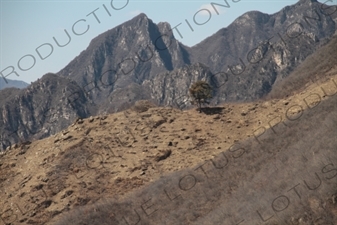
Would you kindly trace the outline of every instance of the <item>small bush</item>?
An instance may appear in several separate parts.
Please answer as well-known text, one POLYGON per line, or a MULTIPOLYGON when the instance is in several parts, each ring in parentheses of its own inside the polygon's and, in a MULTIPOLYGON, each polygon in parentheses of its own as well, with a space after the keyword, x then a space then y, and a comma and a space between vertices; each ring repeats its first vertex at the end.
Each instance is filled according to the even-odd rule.
POLYGON ((190 96, 191 94, 192 99, 191 103, 194 105, 196 104, 198 107, 199 112, 201 112, 201 105, 203 104, 207 104, 211 103, 208 101, 213 97, 212 93, 213 89, 212 88, 207 82, 203 81, 198 81, 194 83, 189 90, 190 96))

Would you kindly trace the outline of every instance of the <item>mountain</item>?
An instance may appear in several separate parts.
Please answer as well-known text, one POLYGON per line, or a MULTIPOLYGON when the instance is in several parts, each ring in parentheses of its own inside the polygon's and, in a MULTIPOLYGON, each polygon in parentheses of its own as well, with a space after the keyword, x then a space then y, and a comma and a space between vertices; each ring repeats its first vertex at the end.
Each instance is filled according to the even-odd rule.
POLYGON ((1 148, 5 148, 13 143, 26 142, 27 140, 44 138, 61 130, 68 126, 70 121, 72 121, 79 117, 86 117, 94 113, 93 104, 88 101, 79 86, 73 81, 63 77, 60 77, 54 74, 47 74, 24 89, 7 88, 0 91, 0 118, 1 148), (69 104, 68 95, 73 91, 77 91, 79 95, 76 95, 77 101, 69 104))
POLYGON ((87 91, 91 99, 99 105, 103 101, 107 99, 111 99, 110 104, 101 104, 102 110, 116 109, 120 107, 120 99, 125 98, 125 95, 132 95, 131 103, 146 98, 150 98, 142 84, 145 80, 149 80, 155 77, 161 72, 171 71, 182 66, 190 64, 189 57, 185 46, 178 42, 174 37, 169 24, 165 23, 155 24, 143 13, 130 20, 100 35, 92 40, 88 48, 84 51, 57 74, 74 80, 87 91), (144 94, 138 95, 133 94, 135 89, 144 94), (165 50, 159 50, 166 48, 166 43, 173 43, 165 50))
MULTIPOLYGON (((305 111, 301 117, 286 124, 290 126, 279 126, 267 129, 263 135, 259 136, 259 142, 253 137, 246 139, 227 148, 217 155, 207 147, 209 139, 201 139, 200 145, 207 145, 197 150, 186 153, 177 161, 170 156, 157 163, 151 158, 146 159, 138 166, 132 166, 129 172, 136 170, 140 175, 133 176, 130 180, 117 176, 108 180, 110 170, 101 167, 90 175, 96 178, 96 184, 84 187, 83 189, 101 191, 100 199, 91 204, 76 207, 68 212, 55 217, 51 224, 57 225, 78 224, 147 224, 206 225, 259 224, 278 224, 325 225, 337 223, 336 186, 336 159, 337 132, 335 128, 337 115, 336 107, 337 103, 337 97, 332 97, 322 102, 320 106, 305 111), (154 169, 162 168, 166 161, 181 167, 190 162, 193 154, 199 154, 204 151, 214 155, 191 167, 162 176, 141 188, 145 174, 151 173, 154 169), (118 196, 106 194, 107 188, 93 188, 97 184, 109 186, 120 187, 128 188, 133 186, 135 190, 124 196, 118 196)), ((98 194, 87 194, 84 200, 91 201, 98 194)), ((91 181, 85 176, 76 182, 86 184, 91 181)), ((172 150, 172 154, 181 154, 179 149, 167 147, 172 150)), ((136 147, 129 150, 137 155, 142 155, 136 147)), ((106 162, 106 167, 112 168, 110 160, 106 162)), ((212 133, 211 129, 205 127, 206 132, 212 133)), ((79 170, 81 175, 88 171, 79 170)), ((71 202, 72 196, 67 202, 71 202)), ((66 190, 71 188, 67 185, 66 190)))
POLYGON ((336 13, 333 9, 313 0, 301 0, 297 3, 286 7, 276 14, 269 15, 255 11, 245 13, 227 27, 220 30, 193 47, 187 47, 176 40, 168 23, 154 23, 144 13, 94 38, 86 49, 82 52, 63 69, 55 75, 50 74, 21 91, 11 89, 0 95, 16 95, 11 98, 1 98, 0 116, 1 148, 9 147, 9 143, 23 142, 35 138, 45 137, 67 127, 78 117, 85 117, 121 111, 132 107, 137 101, 148 100, 160 106, 174 106, 184 110, 191 106, 188 97, 188 87, 195 81, 201 79, 207 80, 214 88, 212 105, 231 102, 241 102, 254 101, 265 97, 297 68, 310 55, 329 42, 336 32, 336 13), (57 126, 50 114, 63 118, 57 126), (57 86, 52 88, 50 78, 57 86), (43 108, 38 104, 45 104, 43 108))
POLYGON ((337 35, 335 35, 330 42, 329 42, 321 48, 317 50, 314 54, 310 55, 307 59, 283 80, 275 84, 274 85, 271 92, 267 94, 267 98, 282 98, 287 96, 302 89, 307 85, 311 83, 316 83, 316 81, 323 78, 330 79, 337 71, 337 60, 335 56, 336 51, 337 47, 337 35))
MULTIPOLYGON (((0 221, 4 224, 181 224, 267 224, 328 225, 337 223, 336 178, 336 96, 325 96, 320 88, 337 90, 333 82, 326 80, 323 73, 319 83, 307 85, 304 89, 285 98, 247 103, 228 103, 215 107, 203 108, 203 114, 194 109, 184 111, 169 107, 159 107, 143 102, 121 112, 74 120, 71 125, 57 133, 41 140, 12 145, 10 149, 0 153, 0 221), (321 100, 307 98, 314 94, 320 96, 321 100)), ((330 78, 337 79, 337 72, 330 78)))
POLYGON ((14 87, 14 88, 18 88, 22 89, 27 87, 30 84, 25 83, 24 81, 12 80, 6 78, 6 82, 5 80, 1 78, 0 81, 0 90, 7 88, 14 87))
POLYGON ((218 90, 222 93, 218 96, 220 102, 233 101, 252 101, 261 98, 271 91, 274 83, 280 81, 286 77, 311 54, 323 45, 329 41, 336 31, 336 21, 335 17, 326 15, 329 11, 320 3, 314 0, 302 0, 291 6, 286 7, 277 13, 270 15, 255 11, 246 13, 238 18, 231 24, 227 27, 220 30, 216 33, 195 46, 191 47, 191 63, 200 62, 210 67, 210 70, 214 73, 222 72, 221 75, 228 77, 228 81, 218 90))
MULTIPOLYGON (((171 83, 159 84, 163 88, 160 93, 147 85, 155 79, 162 80, 166 73, 179 73, 184 66, 189 66, 201 63, 207 67, 211 73, 216 87, 214 102, 252 101, 261 98, 271 91, 273 85, 286 77, 307 57, 329 41, 336 31, 336 13, 332 9, 314 0, 301 0, 296 4, 286 7, 279 12, 270 15, 255 11, 245 13, 227 27, 222 29, 191 48, 185 46, 177 41, 170 30, 171 26, 167 23, 154 24, 145 14, 141 14, 129 21, 96 37, 84 51, 64 68, 57 75, 68 77, 76 81, 87 92, 91 99, 98 104, 101 112, 111 112, 121 110, 139 100, 150 98, 160 104, 166 104, 168 101, 162 99, 164 95, 168 99, 172 99, 176 93, 168 91, 178 88, 175 82, 171 83)), ((187 88, 182 94, 187 94, 187 88)))

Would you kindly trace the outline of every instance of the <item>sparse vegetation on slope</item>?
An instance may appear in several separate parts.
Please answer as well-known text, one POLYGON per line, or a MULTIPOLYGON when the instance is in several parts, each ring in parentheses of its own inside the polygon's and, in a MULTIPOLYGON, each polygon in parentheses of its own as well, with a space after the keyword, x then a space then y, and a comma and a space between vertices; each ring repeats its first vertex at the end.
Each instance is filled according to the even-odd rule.
MULTIPOLYGON (((85 205, 90 212, 95 212, 90 205, 99 204, 101 200, 119 196, 115 207, 127 210, 130 206, 124 207, 123 199, 128 202, 129 195, 133 195, 133 191, 151 183, 163 176, 169 175, 174 180, 182 177, 168 174, 188 168, 192 168, 206 160, 217 159, 223 151, 230 149, 229 154, 239 155, 240 151, 235 152, 234 146, 249 137, 256 137, 260 140, 266 137, 263 133, 273 132, 282 133, 283 122, 290 127, 293 123, 288 119, 296 117, 300 114, 298 105, 302 107, 305 114, 313 108, 319 109, 321 103, 315 98, 309 97, 314 93, 320 94, 322 102, 324 94, 319 86, 311 85, 304 91, 286 99, 252 103, 238 104, 227 104, 223 107, 211 107, 202 109, 205 113, 200 114, 195 110, 182 111, 177 109, 152 107, 141 107, 140 111, 136 108, 113 114, 82 119, 78 118, 71 126, 59 133, 48 138, 19 146, 12 145, 12 149, 0 156, 0 190, 0 203, 3 207, 0 213, 4 222, 14 224, 18 221, 31 224, 43 224, 53 219, 57 220, 63 218, 64 213, 77 209, 81 211, 85 205)), ((330 92, 337 89, 332 82, 324 83, 324 88, 330 92)), ((182 219, 179 215, 179 211, 177 207, 176 217, 182 219)), ((220 187, 217 179, 214 184, 220 187)), ((204 214, 197 211, 195 215, 204 214)), ((280 145, 287 144, 281 141, 280 145)), ((194 215, 188 214, 193 219, 194 215)))

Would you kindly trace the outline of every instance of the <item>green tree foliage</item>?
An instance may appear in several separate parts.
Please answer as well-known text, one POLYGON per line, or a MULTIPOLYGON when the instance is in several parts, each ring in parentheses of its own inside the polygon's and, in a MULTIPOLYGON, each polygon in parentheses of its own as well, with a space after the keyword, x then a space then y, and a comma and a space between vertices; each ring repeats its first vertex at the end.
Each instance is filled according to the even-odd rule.
POLYGON ((194 105, 196 104, 198 107, 199 112, 201 112, 201 105, 204 104, 209 104, 212 97, 212 88, 207 82, 203 81, 198 81, 194 83, 193 83, 189 90, 190 95, 192 99, 191 103, 194 105))

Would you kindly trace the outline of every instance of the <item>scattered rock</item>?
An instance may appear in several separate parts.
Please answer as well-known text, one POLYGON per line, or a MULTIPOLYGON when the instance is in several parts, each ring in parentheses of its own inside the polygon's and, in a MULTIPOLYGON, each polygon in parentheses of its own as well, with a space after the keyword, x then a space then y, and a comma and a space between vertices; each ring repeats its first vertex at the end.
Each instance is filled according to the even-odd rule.
POLYGON ((38 205, 38 207, 43 209, 47 208, 52 204, 52 200, 46 200, 44 201, 38 205))
POLYGON ((164 160, 170 156, 172 151, 171 150, 167 150, 162 153, 164 154, 158 155, 155 157, 155 161, 159 162, 160 161, 164 160))
POLYGON ((156 128, 166 122, 166 120, 161 117, 158 116, 153 118, 153 123, 152 127, 155 128, 156 128))
POLYGON ((94 119, 91 115, 88 121, 90 122, 88 123, 92 123, 94 120, 94 119))
POLYGON ((77 124, 81 124, 85 122, 83 121, 85 120, 81 119, 77 121, 77 124))
POLYGON ((168 146, 173 146, 173 143, 170 141, 168 144, 168 146))
POLYGON ((135 103, 135 104, 131 109, 139 113, 145 112, 149 110, 151 108, 155 107, 156 105, 151 102, 147 100, 140 100, 135 103))
POLYGON ((39 184, 39 185, 34 186, 31 191, 34 191, 32 192, 39 190, 41 190, 43 188, 43 184, 39 184))
POLYGON ((33 142, 29 141, 26 141, 21 144, 23 145, 29 145, 33 142))
POLYGON ((31 212, 27 215, 30 217, 34 217, 36 214, 36 212, 34 211, 31 212))
POLYGON ((335 205, 337 201, 337 196, 335 193, 334 196, 333 194, 331 198, 332 204, 334 204, 335 205))
POLYGON ((68 140, 72 138, 74 136, 70 135, 69 135, 65 137, 64 136, 63 140, 68 140))
POLYGON ((216 116, 212 118, 215 120, 222 118, 220 116, 220 115, 216 115, 216 116))
POLYGON ((114 182, 115 182, 115 184, 122 182, 122 178, 121 177, 117 177, 114 182))
POLYGON ((78 197, 76 200, 75 206, 82 206, 87 204, 90 200, 90 198, 84 198, 78 197))
POLYGON ((71 195, 73 195, 71 194, 75 191, 71 190, 67 190, 69 191, 65 191, 67 192, 59 198, 62 199, 63 199, 71 195))
POLYGON ((247 112, 243 111, 241 112, 241 116, 246 116, 247 114, 247 112))
POLYGON ((20 219, 19 222, 22 223, 28 220, 26 219, 28 218, 22 218, 24 219, 20 219))
POLYGON ((27 151, 25 150, 21 150, 16 156, 25 154, 27 151))
POLYGON ((148 118, 152 116, 152 114, 151 113, 148 113, 140 115, 143 117, 141 118, 148 118))
POLYGON ((130 168, 126 171, 133 172, 137 170, 139 170, 142 168, 139 166, 137 166, 133 168, 130 168))
POLYGON ((85 132, 85 135, 87 135, 91 132, 92 128, 88 128, 85 132))

